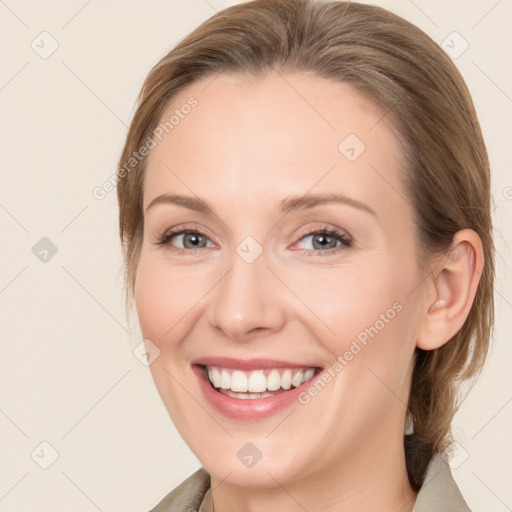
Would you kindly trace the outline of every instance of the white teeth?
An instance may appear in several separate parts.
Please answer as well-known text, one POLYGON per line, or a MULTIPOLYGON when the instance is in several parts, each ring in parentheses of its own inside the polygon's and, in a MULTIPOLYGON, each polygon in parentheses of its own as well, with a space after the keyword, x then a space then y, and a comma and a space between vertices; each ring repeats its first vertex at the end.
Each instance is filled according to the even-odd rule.
POLYGON ((219 371, 215 368, 208 370, 208 375, 210 380, 214 386, 215 387, 220 387, 220 384, 221 380, 219 371))
POLYGON ((281 377, 278 371, 279 370, 273 369, 269 374, 266 379, 267 381, 266 385, 268 390, 273 391, 278 390, 281 386, 281 377))
POLYGON ((247 390, 250 392, 261 392, 266 391, 267 387, 267 381, 265 375, 261 372, 252 372, 248 380, 247 390))
POLYGON ((315 371, 314 369, 308 369, 304 374, 304 381, 306 381, 310 380, 313 376, 315 371))
MULTIPOLYGON (((258 370, 250 372, 214 367, 209 367, 207 372, 209 380, 215 388, 219 388, 226 391, 229 396, 234 396, 228 392, 238 393, 245 393, 244 398, 260 398, 261 393, 265 396, 272 396, 267 392, 273 392, 281 389, 288 390, 293 387, 297 387, 313 378, 315 374, 315 368, 292 370, 289 368, 284 369, 258 370)), ((237 394, 236 399, 242 396, 237 394)))
POLYGON ((247 392, 247 378, 244 372, 237 370, 231 375, 231 385, 230 387, 232 391, 237 392, 247 392))
POLYGON ((231 378, 229 372, 226 370, 222 370, 220 383, 220 387, 223 389, 230 389, 231 382, 231 378))
POLYGON ((298 387, 302 382, 303 377, 303 373, 301 370, 293 375, 292 381, 292 385, 295 387, 298 387))
POLYGON ((269 396, 273 396, 273 393, 268 392, 260 393, 235 393, 229 390, 222 390, 221 392, 224 394, 233 398, 242 399, 253 399, 264 398, 269 396))
POLYGON ((288 370, 285 370, 281 378, 281 387, 286 390, 288 390, 291 388, 292 380, 292 374, 291 370, 287 369, 288 370))

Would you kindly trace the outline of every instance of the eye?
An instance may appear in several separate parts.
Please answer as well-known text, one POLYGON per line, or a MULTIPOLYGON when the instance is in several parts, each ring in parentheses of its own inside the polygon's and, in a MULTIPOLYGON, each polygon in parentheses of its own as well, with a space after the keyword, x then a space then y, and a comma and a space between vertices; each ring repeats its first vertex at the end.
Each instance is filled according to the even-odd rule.
POLYGON ((159 235, 155 244, 160 246, 169 245, 174 250, 181 253, 182 252, 194 251, 196 249, 200 249, 204 247, 212 247, 213 244, 208 245, 208 237, 196 228, 182 228, 179 229, 167 231, 161 235, 159 235), (177 247, 175 245, 176 243, 182 245, 177 247))
POLYGON ((313 249, 303 249, 304 254, 314 256, 318 255, 322 256, 334 253, 352 246, 353 240, 344 233, 336 229, 325 226, 310 232, 300 238, 299 242, 303 242, 309 239, 311 240, 313 249))

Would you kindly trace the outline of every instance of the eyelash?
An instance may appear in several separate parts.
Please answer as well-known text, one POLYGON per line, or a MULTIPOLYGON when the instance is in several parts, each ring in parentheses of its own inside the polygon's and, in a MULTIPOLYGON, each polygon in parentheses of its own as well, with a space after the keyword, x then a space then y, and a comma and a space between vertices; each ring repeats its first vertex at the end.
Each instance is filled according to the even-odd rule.
MULTIPOLYGON (((302 241, 303 239, 313 235, 322 234, 338 239, 342 243, 338 247, 326 250, 304 249, 300 250, 307 256, 326 256, 338 252, 343 248, 350 248, 353 244, 353 240, 342 232, 324 225, 323 227, 307 232, 298 239, 302 241)), ((207 238, 209 238, 199 230, 195 228, 191 228, 181 227, 180 229, 172 230, 158 236, 155 245, 162 246, 169 245, 172 251, 178 254, 188 254, 197 252, 197 249, 181 248, 174 247, 168 242, 177 235, 186 234, 197 234, 207 238)), ((203 250, 204 247, 198 248, 203 250)))

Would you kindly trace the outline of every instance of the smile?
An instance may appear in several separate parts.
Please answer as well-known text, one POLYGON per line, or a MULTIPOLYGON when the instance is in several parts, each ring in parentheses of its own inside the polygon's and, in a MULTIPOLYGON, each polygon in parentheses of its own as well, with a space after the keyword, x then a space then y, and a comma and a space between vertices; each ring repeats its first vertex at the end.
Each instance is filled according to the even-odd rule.
POLYGON ((213 366, 205 366, 206 375, 211 384, 215 388, 221 393, 233 398, 246 399, 254 399, 263 398, 275 395, 300 386, 314 377, 317 368, 313 367, 305 367, 301 369, 282 368, 262 369, 250 371, 245 371, 213 366))
POLYGON ((298 397, 308 382, 315 378, 323 371, 322 367, 297 361, 288 361, 263 358, 242 359, 229 357, 210 356, 196 359, 191 362, 191 366, 207 404, 220 414, 232 420, 257 421, 266 419, 298 403, 298 397))

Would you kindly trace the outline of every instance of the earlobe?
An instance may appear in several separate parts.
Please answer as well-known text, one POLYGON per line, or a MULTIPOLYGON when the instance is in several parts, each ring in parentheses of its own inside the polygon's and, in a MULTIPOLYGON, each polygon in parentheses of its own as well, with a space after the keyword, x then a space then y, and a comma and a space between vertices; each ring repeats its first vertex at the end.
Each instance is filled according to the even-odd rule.
POLYGON ((438 260, 436 269, 432 274, 432 292, 426 300, 426 311, 423 317, 417 336, 417 346, 424 350, 432 350, 440 347, 450 340, 461 328, 468 315, 475 297, 482 272, 484 261, 483 249, 480 237, 474 230, 465 229, 456 233, 452 241, 448 255, 444 255, 438 260))

